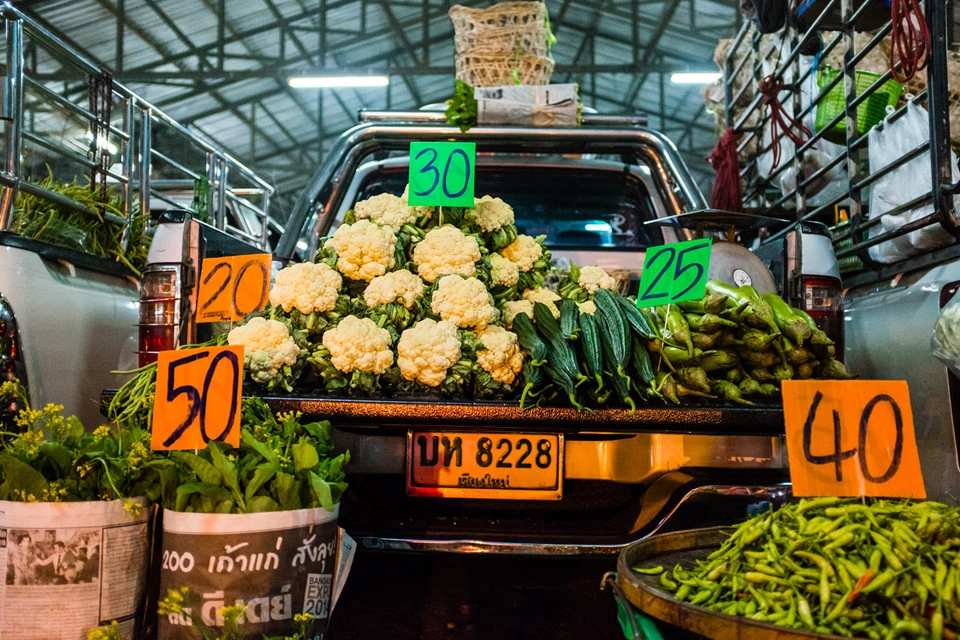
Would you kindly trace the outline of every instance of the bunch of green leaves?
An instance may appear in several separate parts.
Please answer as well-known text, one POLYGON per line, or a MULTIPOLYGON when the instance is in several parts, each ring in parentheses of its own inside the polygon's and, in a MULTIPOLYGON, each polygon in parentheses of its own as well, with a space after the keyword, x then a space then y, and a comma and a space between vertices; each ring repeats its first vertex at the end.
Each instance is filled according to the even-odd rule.
POLYGON ((454 97, 446 102, 447 108, 444 112, 448 123, 459 127, 463 133, 477 124, 478 112, 478 102, 474 97, 474 88, 459 79, 455 79, 454 97))
POLYGON ((0 432, 0 499, 24 502, 66 502, 119 499, 141 497, 154 501, 159 495, 163 470, 173 463, 150 450, 150 432, 138 427, 127 428, 102 425, 88 433, 76 416, 64 416, 62 405, 49 404, 38 410, 32 410, 18 381, 9 381, 0 385, 0 403, 17 395, 23 408, 15 416, 15 431, 0 432))
POLYGON ((329 421, 301 423, 299 412, 274 413, 260 397, 245 398, 242 405, 239 449, 234 449, 220 442, 211 441, 205 449, 194 452, 175 451, 169 454, 174 463, 167 480, 162 498, 163 507, 176 511, 211 513, 250 513, 322 507, 332 512, 346 488, 344 466, 349 460, 349 451, 335 456, 329 421))
POLYGON ((93 213, 71 208, 43 197, 31 194, 21 189, 17 194, 11 228, 14 233, 99 257, 116 259, 137 274, 145 263, 150 240, 147 230, 147 222, 138 202, 134 202, 126 240, 124 236, 124 225, 109 218, 105 214, 126 217, 123 193, 116 184, 107 185, 104 199, 98 190, 91 190, 88 177, 87 184, 79 184, 76 177, 70 184, 54 178, 51 171, 43 180, 31 182, 46 189, 67 197, 89 208, 93 213))

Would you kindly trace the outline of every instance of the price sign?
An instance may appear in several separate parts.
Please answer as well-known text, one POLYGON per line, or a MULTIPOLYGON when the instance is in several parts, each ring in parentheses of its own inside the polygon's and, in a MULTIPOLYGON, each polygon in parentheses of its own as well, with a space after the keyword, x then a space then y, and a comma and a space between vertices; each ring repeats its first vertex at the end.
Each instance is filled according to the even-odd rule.
POLYGON ((474 184, 476 145, 471 142, 412 142, 410 148, 408 204, 412 206, 453 206, 472 207, 474 203, 474 184))
POLYGON ((203 259, 198 297, 198 307, 197 322, 229 322, 242 320, 248 315, 265 308, 269 295, 271 267, 271 255, 266 253, 203 259))
POLYGON ((907 381, 879 381, 787 380, 782 383, 787 448, 793 492, 796 496, 850 496, 926 498, 921 472, 907 381))
POLYGON ((225 346, 163 351, 158 354, 156 396, 153 415, 151 446, 153 450, 179 450, 204 448, 210 440, 223 441, 235 447, 239 445, 239 435, 241 388, 241 374, 243 366, 243 346, 225 346))
POLYGON ((712 239, 707 238, 647 248, 640 281, 637 300, 637 307, 649 307, 702 298, 705 292, 712 243, 712 239))

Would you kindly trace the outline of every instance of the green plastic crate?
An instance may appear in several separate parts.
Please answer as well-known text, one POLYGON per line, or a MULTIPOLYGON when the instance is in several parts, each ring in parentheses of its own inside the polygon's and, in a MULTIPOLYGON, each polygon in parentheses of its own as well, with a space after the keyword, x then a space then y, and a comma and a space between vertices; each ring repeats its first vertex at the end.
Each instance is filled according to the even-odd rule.
MULTIPOLYGON (((903 86, 893 80, 888 80, 875 90, 873 94, 860 103, 856 110, 858 135, 864 135, 887 115, 887 107, 896 105, 904 90, 903 86)), ((842 118, 833 128, 826 129, 830 121, 845 110, 845 83, 841 80, 823 96, 816 108, 814 125, 817 132, 825 131, 824 138, 838 144, 846 144, 846 119, 842 118)), ((858 97, 873 85, 880 76, 871 72, 857 70, 855 74, 856 94, 858 97)), ((821 91, 842 72, 825 65, 819 69, 817 77, 818 86, 821 91)))

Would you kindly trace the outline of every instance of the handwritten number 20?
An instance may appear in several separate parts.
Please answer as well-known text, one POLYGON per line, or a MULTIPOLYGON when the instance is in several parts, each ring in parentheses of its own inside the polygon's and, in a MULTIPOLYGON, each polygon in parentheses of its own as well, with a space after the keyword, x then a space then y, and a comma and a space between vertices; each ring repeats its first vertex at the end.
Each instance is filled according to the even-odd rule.
POLYGON ((168 366, 169 387, 167 393, 167 402, 171 403, 181 395, 186 395, 189 406, 187 416, 182 423, 175 428, 163 443, 166 448, 175 443, 199 416, 199 426, 204 442, 225 439, 236 414, 239 399, 235 387, 232 391, 230 409, 223 431, 214 438, 210 438, 207 433, 206 417, 208 393, 218 366, 222 360, 226 359, 232 371, 230 375, 235 379, 239 374, 239 361, 235 353, 228 351, 219 352, 209 363, 202 391, 189 384, 177 386, 174 382, 177 368, 210 356, 210 351, 202 351, 171 361, 168 366))
POLYGON ((902 413, 900 407, 892 397, 886 394, 878 394, 867 403, 861 414, 858 431, 858 447, 854 449, 842 450, 840 440, 841 428, 838 410, 832 410, 833 428, 833 452, 825 455, 813 455, 812 450, 812 437, 813 425, 819 405, 824 395, 818 391, 815 395, 803 427, 803 451, 805 459, 812 464, 833 464, 835 468, 835 477, 838 482, 842 481, 841 462, 856 455, 863 478, 870 482, 879 484, 890 480, 897 472, 902 461, 904 438, 902 413), (870 419, 875 408, 881 402, 889 404, 893 413, 896 435, 894 446, 889 466, 882 474, 875 476, 869 470, 865 453, 867 444, 870 419))
POLYGON ((428 174, 432 176, 432 181, 429 187, 414 193, 419 196, 426 196, 434 192, 438 186, 442 186, 443 194, 449 198, 456 198, 464 194, 469 185, 470 163, 468 155, 461 149, 454 149, 447 158, 442 172, 437 168, 438 152, 433 148, 426 148, 417 153, 413 158, 419 161, 424 155, 429 155, 429 160, 418 170, 422 174, 428 174), (463 184, 457 191, 451 191, 449 185, 452 163, 455 157, 461 158, 463 165, 463 184))
MULTIPOLYGON (((262 307, 266 300, 269 290, 269 274, 264 264, 258 260, 249 260, 240 267, 233 282, 232 299, 230 303, 234 313, 240 316, 245 316, 262 307), (256 267, 260 273, 261 285, 261 296, 254 308, 246 310, 240 309, 238 303, 238 292, 244 277, 251 267, 256 267)), ((221 262, 214 267, 203 279, 203 284, 206 285, 218 277, 222 278, 214 293, 200 307, 201 317, 205 313, 210 314, 218 312, 218 307, 214 306, 233 278, 233 269, 229 263, 221 262)))

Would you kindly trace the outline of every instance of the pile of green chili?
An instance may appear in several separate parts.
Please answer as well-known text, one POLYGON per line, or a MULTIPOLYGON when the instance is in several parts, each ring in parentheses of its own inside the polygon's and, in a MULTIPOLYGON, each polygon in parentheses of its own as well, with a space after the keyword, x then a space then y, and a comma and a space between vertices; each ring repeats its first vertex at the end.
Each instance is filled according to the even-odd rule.
POLYGON ((960 509, 935 502, 818 498, 806 499, 757 516, 737 526, 720 547, 691 569, 636 568, 637 573, 658 574, 661 585, 678 599, 727 614, 825 634, 878 639, 913 637, 952 640, 960 629, 960 509))

